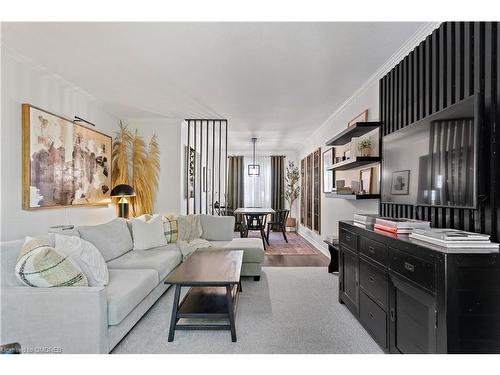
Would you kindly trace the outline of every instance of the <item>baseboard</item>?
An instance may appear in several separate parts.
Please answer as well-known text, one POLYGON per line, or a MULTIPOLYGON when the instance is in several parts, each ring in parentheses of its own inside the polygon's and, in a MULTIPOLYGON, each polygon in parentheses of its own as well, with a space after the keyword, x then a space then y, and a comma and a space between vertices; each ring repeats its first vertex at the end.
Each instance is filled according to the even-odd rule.
POLYGON ((330 258, 330 255, 328 250, 328 246, 324 243, 322 242, 320 243, 315 239, 308 233, 301 228, 299 228, 297 232, 297 234, 301 236, 318 250, 322 252, 323 254, 329 258, 330 258))

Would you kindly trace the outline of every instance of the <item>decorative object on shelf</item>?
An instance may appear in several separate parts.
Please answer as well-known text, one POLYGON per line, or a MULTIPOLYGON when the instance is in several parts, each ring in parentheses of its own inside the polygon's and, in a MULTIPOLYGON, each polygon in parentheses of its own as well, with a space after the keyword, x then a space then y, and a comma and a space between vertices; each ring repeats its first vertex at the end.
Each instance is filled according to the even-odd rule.
POLYGON ((351 157, 351 150, 346 150, 345 152, 344 150, 343 156, 343 160, 349 160, 351 157))
POLYGON ((410 170, 402 170, 400 171, 395 171, 392 175, 391 194, 396 195, 409 195, 409 186, 410 170))
POLYGON ((107 205, 110 201, 110 195, 111 177, 110 172, 111 150, 111 137, 94 129, 90 129, 65 118, 46 111, 28 104, 22 104, 22 152, 23 174, 23 209, 28 209, 90 205, 107 205))
POLYGON ((360 193, 363 194, 370 194, 371 192, 372 172, 372 168, 367 168, 360 171, 360 193))
POLYGON ((118 205, 119 209, 118 212, 118 216, 124 218, 129 218, 129 201, 127 198, 133 197, 136 195, 134 189, 130 185, 124 184, 119 184, 112 189, 111 193, 111 197, 119 197, 118 205))
MULTIPOLYGON (((293 161, 288 161, 285 176, 285 188, 284 197, 288 204, 290 212, 291 214, 293 211, 293 206, 295 201, 299 198, 300 194, 300 188, 299 184, 300 176, 298 167, 296 167, 293 161)), ((289 227, 295 227, 296 223, 296 219, 290 216, 287 221, 286 226, 289 227)))
POLYGON ((359 122, 367 122, 368 120, 368 109, 358 115, 350 121, 349 120, 348 127, 349 127, 354 125, 359 122))
POLYGON ((336 181, 335 185, 337 189, 340 188, 346 187, 345 186, 345 180, 336 180, 336 181))
POLYGON ((358 142, 358 148, 361 153, 361 156, 369 156, 371 155, 372 141, 370 138, 366 138, 358 142))
POLYGON ((352 195, 354 192, 352 187, 347 187, 343 186, 345 187, 337 188, 336 193, 339 195, 352 195))
POLYGON ((337 156, 339 157, 335 157, 335 164, 338 163, 339 163, 345 160, 345 156, 337 156))
POLYGON ((323 192, 325 193, 331 193, 334 187, 333 184, 334 175, 332 170, 328 170, 333 164, 333 160, 334 150, 335 149, 331 148, 330 149, 324 152, 323 153, 323 192))
POLYGON ((151 214, 154 210, 154 203, 159 183, 160 160, 159 157, 160 153, 156 135, 153 135, 147 146, 142 137, 138 134, 137 129, 133 135, 126 125, 120 122, 120 127, 113 142, 113 151, 112 155, 113 165, 113 185, 116 186, 122 184, 134 186, 135 195, 131 200, 134 216, 139 216, 146 213, 151 214), (128 175, 131 170, 131 176, 128 175))
POLYGON ((260 165, 259 165, 255 163, 256 145, 257 138, 252 138, 253 148, 253 159, 252 164, 249 164, 248 167, 248 176, 259 176, 260 174, 260 165))

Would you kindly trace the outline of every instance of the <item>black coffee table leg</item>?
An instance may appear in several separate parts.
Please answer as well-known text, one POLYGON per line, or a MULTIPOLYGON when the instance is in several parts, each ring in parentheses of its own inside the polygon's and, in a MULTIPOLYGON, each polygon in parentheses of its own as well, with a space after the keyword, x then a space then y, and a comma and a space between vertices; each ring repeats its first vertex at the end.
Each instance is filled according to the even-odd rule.
POLYGON ((180 296, 181 287, 178 283, 175 286, 175 292, 172 311, 170 327, 169 331, 168 342, 172 342, 174 339, 175 329, 177 321, 177 315, 180 296))
POLYGON ((232 342, 236 342, 237 340, 236 335, 235 320, 234 311, 233 300, 231 291, 232 289, 231 285, 227 285, 226 288, 227 305, 230 324, 231 336, 232 342))

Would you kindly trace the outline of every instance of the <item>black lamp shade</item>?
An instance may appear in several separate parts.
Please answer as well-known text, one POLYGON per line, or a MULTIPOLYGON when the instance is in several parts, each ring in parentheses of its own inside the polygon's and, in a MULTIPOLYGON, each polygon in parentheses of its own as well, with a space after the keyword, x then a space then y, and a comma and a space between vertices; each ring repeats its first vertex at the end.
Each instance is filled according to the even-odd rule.
POLYGON ((111 197, 133 196, 135 196, 135 192, 133 188, 129 185, 125 184, 119 184, 112 189, 111 193, 111 197))

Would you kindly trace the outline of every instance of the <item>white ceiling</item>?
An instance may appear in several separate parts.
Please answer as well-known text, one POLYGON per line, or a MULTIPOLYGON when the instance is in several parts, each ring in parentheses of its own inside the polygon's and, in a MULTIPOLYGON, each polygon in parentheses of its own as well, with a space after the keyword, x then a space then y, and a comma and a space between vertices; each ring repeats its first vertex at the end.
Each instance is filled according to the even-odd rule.
POLYGON ((76 84, 103 102, 108 110, 120 118, 149 118, 156 117, 183 118, 220 117, 229 119, 230 145, 250 145, 250 137, 257 136, 259 148, 274 150, 299 148, 303 140, 317 128, 394 53, 421 27, 423 23, 352 23, 14 23, 2 24, 2 45, 76 84))

